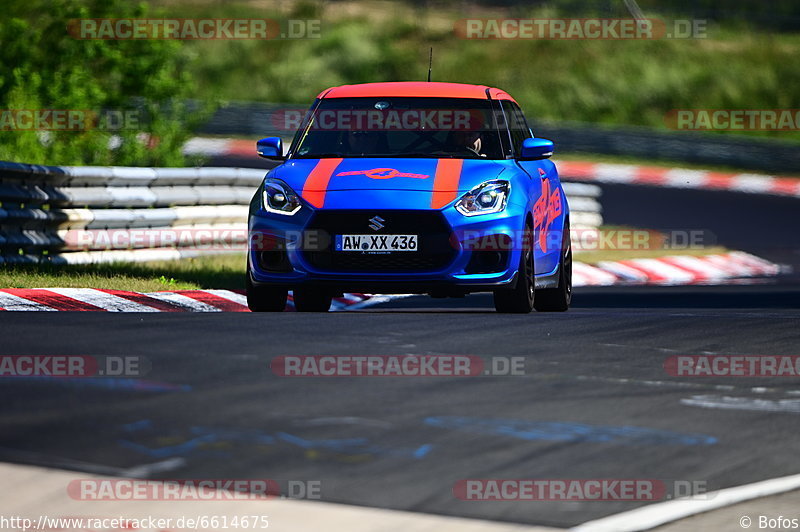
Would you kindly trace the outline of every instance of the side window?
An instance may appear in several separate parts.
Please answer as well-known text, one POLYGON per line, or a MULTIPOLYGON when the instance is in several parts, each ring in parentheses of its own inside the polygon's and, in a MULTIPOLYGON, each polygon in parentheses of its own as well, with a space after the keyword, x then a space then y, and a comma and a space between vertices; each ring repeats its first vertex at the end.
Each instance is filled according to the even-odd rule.
POLYGON ((507 108, 503 106, 503 102, 499 100, 492 100, 492 121, 491 128, 497 131, 503 157, 508 158, 513 158, 513 149, 506 119, 507 108))
POLYGON ((504 101, 503 105, 509 120, 509 130, 513 145, 514 153, 519 154, 523 140, 532 136, 523 114, 519 107, 515 103, 508 101, 504 101))

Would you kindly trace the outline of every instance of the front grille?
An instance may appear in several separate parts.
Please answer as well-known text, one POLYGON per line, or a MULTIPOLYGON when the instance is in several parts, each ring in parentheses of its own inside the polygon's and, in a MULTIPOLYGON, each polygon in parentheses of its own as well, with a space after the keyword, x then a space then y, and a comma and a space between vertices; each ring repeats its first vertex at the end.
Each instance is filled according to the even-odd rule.
POLYGON ((380 272, 393 273, 434 271, 446 268, 455 258, 457 251, 451 243, 451 233, 449 225, 441 214, 435 211, 367 210, 332 210, 316 212, 307 229, 317 234, 328 234, 330 238, 318 240, 326 243, 322 250, 305 250, 304 256, 311 266, 318 270, 336 272, 380 272), (334 237, 341 234, 418 234, 418 250, 414 252, 371 253, 359 252, 333 252, 334 237), (371 218, 377 215, 382 218, 384 227, 379 231, 375 231, 369 227, 371 218))

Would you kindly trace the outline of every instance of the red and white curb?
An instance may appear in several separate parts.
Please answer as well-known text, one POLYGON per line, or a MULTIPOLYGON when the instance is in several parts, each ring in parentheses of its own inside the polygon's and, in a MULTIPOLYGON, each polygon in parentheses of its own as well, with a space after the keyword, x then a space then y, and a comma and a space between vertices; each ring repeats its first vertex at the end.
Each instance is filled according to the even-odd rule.
MULTIPOLYGON (((0 289, 0 311, 90 311, 123 312, 248 312, 246 297, 240 292, 225 290, 186 290, 143 293, 108 289, 74 288, 9 289, 0 289)), ((591 266, 577 261, 573 265, 573 286, 660 285, 722 284, 739 282, 743 279, 776 275, 782 271, 778 265, 744 252, 731 252, 726 254, 702 256, 675 256, 652 259, 635 259, 613 262, 607 260, 591 266)), ((336 311, 354 310, 408 296, 404 295, 373 295, 349 293, 334 299, 331 310, 336 311)), ((292 297, 290 293, 286 311, 294 310, 292 297)))
POLYGON ((800 197, 800 179, 796 178, 747 173, 732 173, 663 167, 597 163, 574 161, 557 161, 558 173, 563 179, 604 183, 658 186, 662 187, 713 190, 800 197))
MULTIPOLYGON (((46 289, 0 289, 0 311, 77 311, 120 312, 249 312, 245 295, 238 292, 227 290, 189 290, 143 293, 117 290, 82 288, 48 288, 46 289)), ((382 296, 375 297, 362 294, 347 294, 333 300, 331 310, 336 311, 355 309, 382 302, 387 299, 382 296)), ((286 311, 294 310, 292 298, 290 293, 286 311)))
POLYGON ((584 286, 639 285, 681 285, 704 284, 732 284, 748 278, 774 276, 782 272, 779 265, 747 253, 734 251, 729 253, 700 256, 670 256, 658 258, 645 258, 616 261, 602 261, 592 265, 577 262, 573 263, 573 285, 577 287, 584 286))

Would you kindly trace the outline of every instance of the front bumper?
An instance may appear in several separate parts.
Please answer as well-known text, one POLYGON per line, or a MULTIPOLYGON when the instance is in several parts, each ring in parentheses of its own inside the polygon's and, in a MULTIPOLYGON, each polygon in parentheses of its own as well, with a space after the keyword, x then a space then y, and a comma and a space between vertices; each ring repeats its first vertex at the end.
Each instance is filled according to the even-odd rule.
POLYGON ((412 293, 429 293, 451 295, 488 291, 514 285, 521 253, 518 240, 525 223, 524 213, 509 209, 499 213, 466 218, 451 207, 440 210, 361 209, 337 210, 324 209, 316 210, 306 209, 292 217, 276 215, 259 210, 250 214, 249 226, 251 243, 248 255, 248 270, 252 284, 287 287, 314 286, 337 292, 412 293), (370 218, 377 215, 385 221, 386 227, 379 232, 389 234, 419 234, 419 250, 415 252, 396 252, 388 255, 333 251, 334 236, 338 234, 378 234, 368 227, 370 218))

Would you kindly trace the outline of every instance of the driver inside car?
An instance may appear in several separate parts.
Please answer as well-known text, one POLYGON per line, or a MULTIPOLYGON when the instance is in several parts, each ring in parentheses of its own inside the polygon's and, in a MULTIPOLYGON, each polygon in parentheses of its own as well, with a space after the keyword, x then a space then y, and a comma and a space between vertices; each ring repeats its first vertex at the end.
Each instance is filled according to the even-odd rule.
POLYGON ((457 151, 463 153, 466 151, 480 157, 485 157, 486 155, 481 153, 482 143, 480 132, 476 130, 472 130, 468 131, 455 131, 450 133, 447 144, 457 151))
POLYGON ((378 146, 378 136, 375 132, 355 130, 347 132, 346 140, 350 153, 361 155, 374 153, 378 146))

